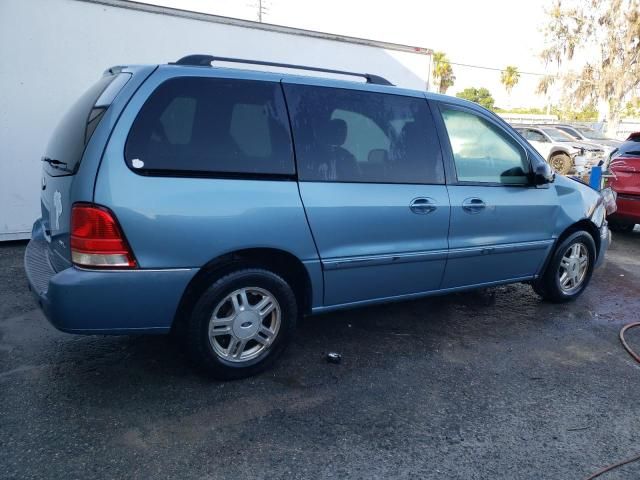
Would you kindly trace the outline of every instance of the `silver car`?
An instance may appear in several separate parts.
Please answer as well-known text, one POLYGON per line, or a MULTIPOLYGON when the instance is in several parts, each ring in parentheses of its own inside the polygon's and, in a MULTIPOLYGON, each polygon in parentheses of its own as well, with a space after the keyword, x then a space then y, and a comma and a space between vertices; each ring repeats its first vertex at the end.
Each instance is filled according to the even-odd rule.
POLYGON ((608 157, 610 153, 622 144, 621 140, 612 139, 595 130, 594 129, 582 126, 576 126, 565 124, 558 124, 553 126, 566 133, 576 140, 584 142, 587 142, 601 146, 605 152, 605 156, 608 157))
POLYGON ((579 141, 576 140, 566 133, 552 126, 521 126, 516 129, 547 161, 556 171, 562 174, 576 173, 582 175, 590 171, 591 167, 597 164, 604 159, 605 153, 601 147, 592 143, 579 141))

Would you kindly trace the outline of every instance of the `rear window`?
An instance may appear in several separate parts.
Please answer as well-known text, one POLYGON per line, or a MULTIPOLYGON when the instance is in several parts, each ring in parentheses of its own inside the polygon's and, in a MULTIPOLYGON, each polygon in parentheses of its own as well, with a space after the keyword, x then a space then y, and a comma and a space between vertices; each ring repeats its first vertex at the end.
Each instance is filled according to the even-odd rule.
POLYGON ((54 131, 46 149, 46 157, 65 163, 54 166, 47 164, 46 167, 52 175, 67 175, 76 173, 85 148, 99 122, 115 96, 130 77, 129 73, 122 73, 118 75, 105 75, 82 95, 72 106, 63 117, 54 131))
POLYGON ((183 172, 222 174, 294 175, 295 169, 285 104, 279 83, 245 80, 191 77, 182 77, 169 80, 160 85, 147 100, 133 123, 125 148, 125 158, 129 167, 142 173, 183 172))

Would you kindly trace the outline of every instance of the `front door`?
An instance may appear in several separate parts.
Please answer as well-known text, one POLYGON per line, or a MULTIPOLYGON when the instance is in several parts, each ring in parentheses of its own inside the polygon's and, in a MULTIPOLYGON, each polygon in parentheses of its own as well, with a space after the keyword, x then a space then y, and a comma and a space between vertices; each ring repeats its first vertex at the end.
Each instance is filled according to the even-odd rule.
POLYGON ((450 209, 443 171, 442 156, 429 107, 424 97, 376 93, 350 88, 337 88, 286 83, 285 90, 293 131, 297 162, 300 193, 324 269, 325 293, 324 304, 329 306, 419 293, 439 289, 446 261, 450 209))
POLYGON ((469 109, 441 104, 440 108, 446 140, 445 154, 452 167, 453 174, 448 186, 452 211, 449 235, 449 254, 442 289, 529 279, 539 271, 553 243, 553 229, 559 213, 557 194, 554 188, 532 186, 530 179, 530 164, 525 150, 510 133, 487 115, 469 109))

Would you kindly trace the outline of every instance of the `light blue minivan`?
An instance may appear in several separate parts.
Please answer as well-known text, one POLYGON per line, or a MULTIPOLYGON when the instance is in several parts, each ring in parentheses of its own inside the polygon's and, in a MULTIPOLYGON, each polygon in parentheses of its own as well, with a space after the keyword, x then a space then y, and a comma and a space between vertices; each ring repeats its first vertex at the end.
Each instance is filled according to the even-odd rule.
POLYGON ((560 301, 575 299, 586 287, 596 266, 601 263, 610 241, 603 196, 583 183, 555 174, 534 149, 499 117, 475 104, 446 96, 397 88, 377 75, 191 54, 173 64, 112 68, 71 107, 57 128, 43 157, 42 216, 35 223, 24 261, 31 288, 51 323, 64 332, 90 334, 180 333, 196 363, 220 378, 237 378, 257 373, 272 363, 290 341, 297 319, 302 315, 515 282, 528 282, 545 300, 560 301), (332 79, 211 66, 219 60, 331 73, 332 79))

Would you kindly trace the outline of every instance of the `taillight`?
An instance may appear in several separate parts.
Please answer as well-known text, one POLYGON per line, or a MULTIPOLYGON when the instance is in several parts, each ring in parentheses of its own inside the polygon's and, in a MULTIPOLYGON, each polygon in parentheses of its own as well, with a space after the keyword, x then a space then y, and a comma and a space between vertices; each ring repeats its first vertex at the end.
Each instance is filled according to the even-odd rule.
POLYGON ((71 238, 70 243, 72 260, 75 265, 87 267, 133 268, 137 266, 132 252, 113 214, 106 208, 91 204, 78 203, 73 205, 71 217, 71 238))

